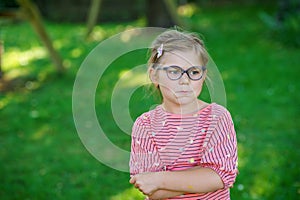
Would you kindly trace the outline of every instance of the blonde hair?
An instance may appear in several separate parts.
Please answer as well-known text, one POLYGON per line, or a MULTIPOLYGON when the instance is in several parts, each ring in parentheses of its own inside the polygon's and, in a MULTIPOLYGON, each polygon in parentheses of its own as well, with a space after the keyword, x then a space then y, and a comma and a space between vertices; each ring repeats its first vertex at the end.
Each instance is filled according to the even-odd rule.
POLYGON ((198 54, 199 58, 203 63, 206 67, 206 65, 208 61, 208 54, 205 48, 204 43, 197 35, 193 33, 183 32, 176 30, 168 30, 159 35, 152 43, 150 51, 150 57, 148 61, 148 68, 154 67, 155 64, 159 62, 162 57, 164 57, 164 52, 184 51, 188 51, 193 50, 198 54))

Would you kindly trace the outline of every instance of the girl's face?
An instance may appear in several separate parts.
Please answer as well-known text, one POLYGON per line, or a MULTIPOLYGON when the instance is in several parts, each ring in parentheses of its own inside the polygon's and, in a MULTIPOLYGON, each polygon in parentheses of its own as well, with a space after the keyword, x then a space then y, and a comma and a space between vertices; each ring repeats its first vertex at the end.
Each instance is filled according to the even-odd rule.
MULTIPOLYGON (((185 72, 182 77, 177 80, 171 80, 167 75, 166 70, 150 69, 150 75, 151 79, 155 85, 159 85, 160 90, 163 97, 163 104, 167 107, 172 108, 176 107, 178 108, 195 107, 198 101, 197 97, 200 95, 202 88, 203 83, 206 75, 205 70, 202 77, 200 80, 191 80, 185 72)), ((160 69, 169 66, 178 66, 185 70, 186 70, 193 66, 202 66, 204 65, 197 54, 193 51, 183 52, 177 51, 172 52, 164 52, 163 56, 160 62, 160 69)))

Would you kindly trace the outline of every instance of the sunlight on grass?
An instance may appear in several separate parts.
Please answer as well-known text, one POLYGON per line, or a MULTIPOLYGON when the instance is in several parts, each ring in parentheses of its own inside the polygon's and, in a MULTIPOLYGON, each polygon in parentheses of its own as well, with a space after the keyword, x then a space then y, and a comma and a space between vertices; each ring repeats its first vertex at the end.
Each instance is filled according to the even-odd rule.
POLYGON ((133 187, 132 187, 128 189, 127 189, 120 193, 110 198, 110 200, 143 200, 145 198, 143 194, 133 187))
MULTIPOLYGON (((131 29, 135 27, 141 27, 145 26, 146 22, 145 19, 141 18, 133 23, 134 24, 126 25, 127 24, 122 25, 118 24, 120 25, 111 26, 113 27, 102 25, 104 26, 95 26, 93 31, 90 36, 89 41, 101 41, 111 36, 119 33, 125 30, 127 30, 131 29)), ((125 39, 126 41, 126 38, 125 39)))
POLYGON ((125 43, 128 43, 129 42, 134 38, 140 34, 140 31, 139 30, 129 31, 128 30, 135 28, 132 26, 127 26, 124 32, 121 33, 121 41, 125 43))
POLYGON ((35 59, 39 59, 47 57, 46 56, 46 51, 44 48, 40 47, 34 47, 26 51, 21 51, 18 49, 14 49, 8 52, 4 53, 3 60, 3 66, 9 70, 10 69, 16 68, 20 66, 24 66, 28 64, 30 62, 35 59))
POLYGON ((81 56, 83 53, 82 49, 78 48, 76 48, 71 51, 71 55, 73 58, 77 58, 81 56))
POLYGON ((61 49, 64 45, 66 42, 62 39, 59 40, 57 39, 53 41, 53 45, 55 49, 61 49))
POLYGON ((16 77, 21 75, 25 73, 28 73, 29 69, 29 68, 24 67, 34 60, 39 59, 46 58, 47 54, 45 49, 41 47, 32 47, 32 48, 26 51, 21 51, 18 49, 14 49, 4 53, 3 58, 3 70, 10 73, 6 74, 11 77, 16 77))
POLYGON ((120 87, 125 88, 131 87, 140 86, 144 84, 150 83, 150 81, 147 74, 145 72, 144 68, 142 69, 134 70, 134 73, 133 70, 124 70, 119 73, 119 76, 120 80, 118 81, 122 81, 122 84, 120 84, 120 87))
POLYGON ((189 3, 191 4, 188 4, 182 5, 178 7, 177 12, 180 16, 189 17, 193 16, 199 9, 198 8, 195 4, 189 3))
MULTIPOLYGON (((49 132, 50 128, 48 125, 45 125, 43 126, 32 135, 31 139, 35 140, 39 140, 44 138, 47 134, 49 132)), ((31 117, 34 118, 39 117, 37 116, 35 115, 39 113, 36 113, 36 111, 32 111, 30 114, 31 117)))
POLYGON ((5 97, 2 98, 1 96, 0 101, 0 109, 2 109, 10 103, 10 102, 14 97, 14 96, 10 94, 6 94, 5 97))
POLYGON ((72 66, 72 62, 71 59, 65 59, 64 61, 63 59, 63 64, 66 68, 70 68, 72 66))
POLYGON ((97 26, 96 26, 91 34, 91 39, 96 41, 100 41, 104 39, 106 36, 107 38, 107 34, 103 27, 97 26))

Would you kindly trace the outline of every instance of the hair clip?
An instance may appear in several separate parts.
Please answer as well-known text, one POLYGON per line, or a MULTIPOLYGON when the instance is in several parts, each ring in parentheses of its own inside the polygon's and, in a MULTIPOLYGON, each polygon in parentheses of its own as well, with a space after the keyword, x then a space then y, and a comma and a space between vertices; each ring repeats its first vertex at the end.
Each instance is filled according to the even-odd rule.
POLYGON ((163 44, 161 44, 159 48, 157 50, 157 59, 161 57, 163 53, 163 44))

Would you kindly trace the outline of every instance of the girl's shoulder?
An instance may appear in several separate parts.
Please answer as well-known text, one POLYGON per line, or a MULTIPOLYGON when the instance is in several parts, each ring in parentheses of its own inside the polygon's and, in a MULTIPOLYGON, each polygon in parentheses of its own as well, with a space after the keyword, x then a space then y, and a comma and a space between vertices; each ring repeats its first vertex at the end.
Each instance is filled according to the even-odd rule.
POLYGON ((150 114, 151 116, 150 112, 152 111, 147 111, 149 112, 146 112, 142 114, 136 119, 134 124, 137 125, 141 125, 148 124, 150 121, 150 114))
POLYGON ((151 121, 151 118, 159 112, 161 111, 160 105, 157 106, 153 109, 143 113, 139 116, 137 117, 135 122, 134 125, 149 125, 151 121))
POLYGON ((211 108, 211 114, 213 119, 222 120, 227 120, 232 121, 232 119, 231 114, 227 108, 221 105, 216 103, 212 103, 211 108))
POLYGON ((154 115, 156 115, 159 108, 158 107, 160 106, 158 106, 152 110, 146 112, 142 114, 138 117, 137 118, 134 123, 132 129, 132 136, 137 137, 147 137, 147 135, 151 129, 151 124, 153 123, 153 119, 152 119, 154 115))
POLYGON ((227 113, 228 112, 229 113, 228 109, 225 107, 219 104, 215 103, 211 103, 210 106, 211 104, 211 110, 216 113, 222 114, 223 113, 227 113))

